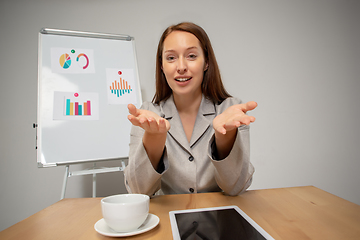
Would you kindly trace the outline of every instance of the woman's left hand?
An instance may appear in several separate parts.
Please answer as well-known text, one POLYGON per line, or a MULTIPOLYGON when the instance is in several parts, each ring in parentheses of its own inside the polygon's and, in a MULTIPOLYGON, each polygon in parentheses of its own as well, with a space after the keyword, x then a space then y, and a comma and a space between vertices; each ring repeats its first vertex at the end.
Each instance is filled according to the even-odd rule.
POLYGON ((255 121, 255 117, 246 115, 247 112, 256 108, 257 107, 257 103, 253 101, 251 101, 244 104, 239 104, 233 105, 228 108, 222 113, 216 117, 213 121, 213 128, 218 132, 222 134, 226 134, 227 132, 237 128, 242 125, 248 125, 253 122, 255 121))

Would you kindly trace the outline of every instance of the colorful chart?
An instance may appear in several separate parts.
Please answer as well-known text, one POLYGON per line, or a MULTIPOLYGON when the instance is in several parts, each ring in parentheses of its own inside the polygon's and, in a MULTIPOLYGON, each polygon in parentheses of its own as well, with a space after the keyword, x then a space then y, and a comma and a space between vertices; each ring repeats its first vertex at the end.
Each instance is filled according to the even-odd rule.
POLYGON ((77 60, 78 62, 80 57, 85 57, 86 61, 86 64, 81 68, 86 69, 89 65, 89 59, 86 54, 82 53, 78 55, 77 58, 77 60))
POLYGON ((110 87, 110 91, 118 97, 119 97, 126 93, 130 93, 132 91, 131 87, 128 83, 128 82, 121 78, 119 79, 121 80, 117 81, 115 80, 110 87))
POLYGON ((62 68, 67 69, 69 68, 71 64, 71 60, 70 56, 66 53, 64 55, 63 53, 60 57, 59 61, 60 65, 62 68))
POLYGON ((134 69, 112 68, 107 68, 106 71, 106 84, 108 100, 108 104, 125 105, 130 103, 137 104, 137 90, 134 73, 134 69))
POLYGON ((83 104, 82 105, 77 102, 71 102, 71 100, 70 99, 66 99, 65 115, 70 116, 91 116, 91 101, 87 100, 89 101, 83 102, 83 104))

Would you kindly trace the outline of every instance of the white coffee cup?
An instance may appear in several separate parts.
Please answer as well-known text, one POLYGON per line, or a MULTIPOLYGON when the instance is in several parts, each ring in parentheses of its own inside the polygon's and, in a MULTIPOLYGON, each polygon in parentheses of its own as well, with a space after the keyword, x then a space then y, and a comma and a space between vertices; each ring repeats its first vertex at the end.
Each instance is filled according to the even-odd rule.
POLYGON ((121 194, 119 195, 115 195, 103 198, 101 201, 102 214, 105 221, 110 228, 117 232, 129 232, 135 230, 141 226, 147 218, 149 210, 149 196, 141 194, 121 194))

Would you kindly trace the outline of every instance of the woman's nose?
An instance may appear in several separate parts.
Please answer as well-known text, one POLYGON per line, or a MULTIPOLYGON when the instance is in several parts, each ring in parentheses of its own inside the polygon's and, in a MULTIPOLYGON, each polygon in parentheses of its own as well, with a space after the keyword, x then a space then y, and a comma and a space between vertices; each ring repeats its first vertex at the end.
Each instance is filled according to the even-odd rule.
POLYGON ((181 58, 179 58, 177 69, 177 72, 180 74, 182 74, 186 72, 187 71, 187 67, 185 59, 181 58))

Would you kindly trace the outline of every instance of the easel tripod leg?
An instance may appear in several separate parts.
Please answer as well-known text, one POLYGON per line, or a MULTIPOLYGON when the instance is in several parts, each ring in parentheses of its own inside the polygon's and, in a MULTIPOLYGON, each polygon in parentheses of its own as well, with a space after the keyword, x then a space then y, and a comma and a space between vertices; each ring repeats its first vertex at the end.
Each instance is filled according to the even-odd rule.
POLYGON ((69 165, 66 165, 65 169, 65 173, 63 183, 62 189, 61 196, 60 200, 65 198, 65 195, 67 182, 69 171, 69 165))
MULTIPOLYGON (((93 182, 92 197, 95 198, 96 196, 96 173, 94 173, 93 176, 93 182)), ((96 163, 94 163, 93 168, 94 170, 96 167, 96 163)))

